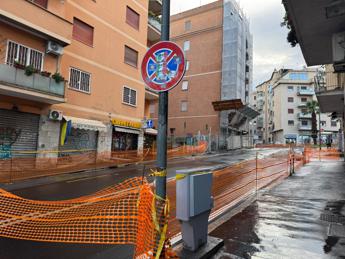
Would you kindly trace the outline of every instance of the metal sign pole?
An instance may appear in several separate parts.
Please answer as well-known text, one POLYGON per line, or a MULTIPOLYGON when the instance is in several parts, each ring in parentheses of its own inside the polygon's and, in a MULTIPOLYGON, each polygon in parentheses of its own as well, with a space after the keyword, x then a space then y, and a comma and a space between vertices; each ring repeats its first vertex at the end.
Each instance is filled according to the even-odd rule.
MULTIPOLYGON (((161 170, 159 171, 165 172, 167 167, 167 135, 168 113, 168 91, 160 92, 159 97, 159 104, 158 125, 157 148, 157 167, 161 170)), ((161 41, 169 41, 170 35, 170 0, 162 0, 162 18, 161 41)), ((166 180, 167 178, 165 174, 161 174, 163 175, 156 176, 156 194, 160 197, 166 199, 166 180)))

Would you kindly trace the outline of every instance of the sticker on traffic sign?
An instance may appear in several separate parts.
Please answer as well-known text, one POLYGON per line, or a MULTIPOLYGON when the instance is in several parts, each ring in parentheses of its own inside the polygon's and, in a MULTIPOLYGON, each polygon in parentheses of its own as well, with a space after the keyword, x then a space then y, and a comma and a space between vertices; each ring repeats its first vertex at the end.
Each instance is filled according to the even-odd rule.
POLYGON ((163 41, 154 45, 148 50, 143 59, 141 67, 142 78, 147 86, 154 91, 159 92, 168 91, 175 87, 182 79, 184 75, 185 71, 185 60, 183 52, 175 43, 167 41, 163 41))

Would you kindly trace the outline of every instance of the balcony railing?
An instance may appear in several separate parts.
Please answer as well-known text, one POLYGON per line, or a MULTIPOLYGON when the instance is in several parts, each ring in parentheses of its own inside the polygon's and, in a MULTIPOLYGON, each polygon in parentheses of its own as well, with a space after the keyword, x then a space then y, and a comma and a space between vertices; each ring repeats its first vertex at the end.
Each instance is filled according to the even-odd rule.
POLYGON ((299 89, 298 91, 298 95, 303 96, 312 96, 316 93, 315 92, 313 89, 307 88, 309 89, 299 89))
POLYGON ((50 77, 46 77, 36 73, 30 76, 26 75, 24 70, 20 69, 4 64, 0 64, 0 83, 3 84, 14 87, 32 91, 42 93, 59 97, 64 97, 65 91, 65 82, 56 83, 55 80, 50 77))
POLYGON ((312 126, 310 125, 306 125, 298 124, 298 129, 300 130, 307 131, 311 131, 312 130, 312 126))
POLYGON ((299 113, 298 116, 299 119, 311 119, 312 118, 312 114, 310 113, 299 113))
POLYGON ((335 73, 330 71, 324 72, 326 71, 319 71, 317 75, 314 79, 315 85, 315 92, 318 93, 327 92, 325 91, 343 90, 345 87, 345 73, 335 73))
POLYGON ((160 32, 161 32, 161 26, 162 28, 161 22, 157 20, 158 19, 150 15, 148 17, 148 23, 152 26, 157 30, 160 32))

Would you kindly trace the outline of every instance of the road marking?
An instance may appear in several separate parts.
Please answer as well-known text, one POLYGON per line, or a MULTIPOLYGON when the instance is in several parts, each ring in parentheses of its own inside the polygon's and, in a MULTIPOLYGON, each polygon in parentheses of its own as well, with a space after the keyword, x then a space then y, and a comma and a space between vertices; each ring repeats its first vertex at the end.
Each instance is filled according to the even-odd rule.
POLYGON ((106 174, 108 175, 103 175, 91 177, 85 178, 81 178, 73 180, 67 181, 67 183, 72 183, 76 182, 85 181, 93 179, 106 177, 110 175, 111 174, 106 174))

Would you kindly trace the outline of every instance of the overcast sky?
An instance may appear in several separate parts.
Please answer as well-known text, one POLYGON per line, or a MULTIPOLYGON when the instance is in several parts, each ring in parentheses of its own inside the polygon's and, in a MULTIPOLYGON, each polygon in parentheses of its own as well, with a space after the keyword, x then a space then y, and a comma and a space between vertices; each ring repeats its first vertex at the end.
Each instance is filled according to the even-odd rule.
MULTIPOLYGON (((287 32, 285 28, 279 27, 285 12, 280 0, 238 0, 238 1, 246 14, 249 18, 251 31, 253 35, 254 45, 254 87, 264 81, 269 79, 274 69, 287 68, 302 68, 305 64, 299 45, 292 49, 286 40, 287 32)), ((180 12, 206 4, 215 1, 213 0, 171 0, 171 10, 172 14, 180 12)))

